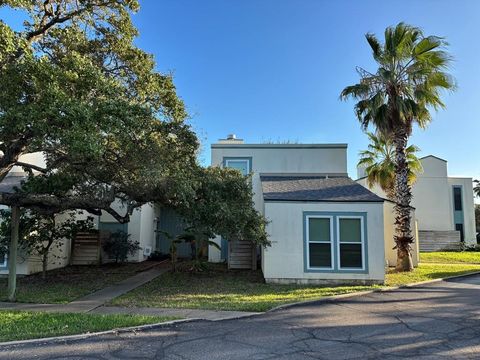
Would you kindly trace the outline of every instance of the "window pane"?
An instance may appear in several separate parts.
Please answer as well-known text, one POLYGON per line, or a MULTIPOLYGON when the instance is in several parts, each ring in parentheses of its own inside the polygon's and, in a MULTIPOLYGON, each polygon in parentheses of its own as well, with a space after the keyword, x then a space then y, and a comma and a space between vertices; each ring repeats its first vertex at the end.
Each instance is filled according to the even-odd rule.
POLYGON ((243 175, 248 175, 249 171, 248 166, 248 161, 246 160, 228 160, 226 164, 227 167, 239 170, 243 175))
POLYGON ((309 241, 330 241, 330 218, 309 218, 309 241))
POLYGON ((340 268, 362 268, 362 261, 361 244, 340 244, 340 268))
POLYGON ((311 243, 309 246, 309 263, 310 267, 331 267, 331 244, 311 243))
POLYGON ((460 232, 460 238, 463 243, 464 240, 464 235, 463 224, 455 224, 455 229, 460 232))
POLYGON ((462 209, 461 190, 462 189, 458 187, 454 187, 456 188, 453 188, 454 194, 454 205, 455 211, 461 211, 462 209))
POLYGON ((340 228, 340 242, 361 242, 361 219, 349 219, 343 218, 339 220, 340 228))

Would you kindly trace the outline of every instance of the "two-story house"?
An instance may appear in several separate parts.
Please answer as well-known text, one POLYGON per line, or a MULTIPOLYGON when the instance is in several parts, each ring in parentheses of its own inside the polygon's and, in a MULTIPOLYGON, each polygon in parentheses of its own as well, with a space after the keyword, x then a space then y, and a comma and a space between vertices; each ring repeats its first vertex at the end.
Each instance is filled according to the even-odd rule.
MULTIPOLYGON (((447 161, 431 154, 420 159, 424 171, 418 175, 417 179, 412 188, 412 205, 415 209, 416 219, 418 223, 419 242, 421 251, 439 250, 443 248, 456 247, 462 242, 468 245, 476 245, 476 237, 473 190, 473 179, 466 177, 453 177, 448 175, 447 161)), ((368 188, 364 168, 358 167, 358 178, 357 182, 368 188)), ((369 189, 380 196, 385 198, 385 192, 377 185, 369 189)))
MULTIPOLYGON (((371 283, 383 282, 385 274, 385 238, 386 228, 391 228, 391 223, 384 224, 385 200, 349 178, 347 174, 347 144, 247 144, 231 135, 226 139, 211 145, 212 166, 234 167, 244 174, 252 173, 255 206, 269 221, 267 229, 271 243, 270 247, 259 249, 260 264, 267 282, 290 283, 343 283, 348 282, 371 283)), ((231 268, 242 268, 255 266, 255 250, 245 243, 216 238, 222 249, 209 248, 209 261, 228 261, 231 268)))

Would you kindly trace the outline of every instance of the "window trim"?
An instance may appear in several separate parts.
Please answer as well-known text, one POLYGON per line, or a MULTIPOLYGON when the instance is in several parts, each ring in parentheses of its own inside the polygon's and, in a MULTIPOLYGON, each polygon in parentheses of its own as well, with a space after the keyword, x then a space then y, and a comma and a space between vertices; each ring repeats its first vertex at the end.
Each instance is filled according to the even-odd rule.
POLYGON ((248 174, 247 175, 251 173, 252 171, 252 157, 224 157, 223 160, 223 168, 228 168, 228 162, 231 161, 246 161, 247 163, 248 174))
POLYGON ((309 270, 316 270, 314 271, 320 270, 329 271, 334 270, 335 266, 334 245, 334 217, 329 215, 306 215, 305 226, 306 250, 306 268, 309 270), (310 243, 317 244, 330 244, 331 258, 331 267, 322 267, 310 266, 310 243), (311 218, 329 219, 330 225, 330 241, 310 241, 309 236, 310 232, 309 231, 310 220, 311 218))
POLYGON ((364 271, 366 262, 365 257, 365 237, 364 220, 364 216, 358 215, 339 215, 336 217, 337 233, 337 254, 338 270, 344 270, 351 271, 353 270, 364 271), (340 236, 340 219, 360 219, 360 229, 361 243, 360 241, 361 248, 361 252, 362 267, 341 267, 341 263, 340 258, 341 257, 340 250, 340 244, 354 244, 358 245, 358 242, 342 242, 340 236))
POLYGON ((368 245, 368 219, 367 212, 357 211, 359 212, 339 211, 303 211, 303 247, 304 245, 303 255, 304 264, 303 265, 304 273, 322 273, 343 274, 347 273, 354 274, 368 274, 369 270, 368 245), (309 261, 307 249, 308 245, 307 238, 307 216, 331 216, 334 220, 334 230, 333 234, 334 244, 334 260, 332 269, 318 268, 308 268, 309 261), (337 217, 346 217, 349 216, 361 217, 363 220, 363 226, 362 230, 363 244, 362 253, 363 268, 339 268, 339 250, 337 245, 339 236, 338 232, 337 217))

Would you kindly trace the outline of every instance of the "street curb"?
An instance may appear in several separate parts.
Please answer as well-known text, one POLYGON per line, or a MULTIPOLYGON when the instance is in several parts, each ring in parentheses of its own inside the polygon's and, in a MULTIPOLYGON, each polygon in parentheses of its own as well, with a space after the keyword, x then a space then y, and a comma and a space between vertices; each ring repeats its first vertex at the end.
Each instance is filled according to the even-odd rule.
MULTIPOLYGON (((451 279, 455 279, 479 275, 480 271, 470 272, 470 273, 440 278, 429 280, 397 286, 386 287, 377 289, 342 294, 329 296, 314 300, 303 301, 292 303, 280 305, 273 308, 265 312, 266 313, 272 312, 298 306, 313 304, 318 304, 331 302, 344 299, 368 295, 375 293, 381 293, 394 291, 396 290, 412 288, 443 281, 447 281, 451 279)), ((258 316, 256 314, 251 316, 258 316)))
POLYGON ((106 335, 116 335, 126 333, 131 333, 135 334, 137 332, 165 327, 178 324, 205 321, 216 322, 256 317, 264 314, 295 307, 312 304, 319 304, 333 302, 339 300, 369 295, 375 293, 384 293, 402 289, 412 288, 448 280, 468 277, 480 274, 480 271, 430 280, 398 286, 382 288, 371 290, 329 296, 318 299, 292 303, 277 306, 267 311, 255 314, 241 315, 230 318, 213 320, 199 318, 181 319, 152 324, 121 328, 97 332, 81 334, 44 338, 12 341, 8 342, 0 342, 0 351, 2 347, 11 346, 16 346, 33 344, 38 345, 43 344, 82 340, 97 336, 106 335))
POLYGON ((10 341, 8 342, 0 342, 0 350, 4 347, 9 346, 32 345, 38 345, 50 343, 55 343, 72 341, 83 340, 91 337, 105 335, 116 335, 126 333, 134 333, 138 332, 158 328, 184 323, 204 321, 204 319, 189 318, 191 319, 181 319, 151 324, 128 327, 123 328, 119 328, 97 332, 79 334, 42 338, 10 341))

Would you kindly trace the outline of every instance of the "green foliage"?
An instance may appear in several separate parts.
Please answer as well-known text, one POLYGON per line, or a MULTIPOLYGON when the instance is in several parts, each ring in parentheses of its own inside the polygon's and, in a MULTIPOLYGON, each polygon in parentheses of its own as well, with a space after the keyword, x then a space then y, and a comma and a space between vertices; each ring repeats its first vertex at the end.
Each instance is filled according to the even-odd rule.
POLYGON ((1 4, 25 11, 29 19, 21 31, 15 32, 4 22, 0 22, 2 37, 0 41, 0 83, 6 85, 0 95, 0 160, 0 181, 16 165, 22 166, 30 175, 19 191, 12 194, 0 194, 0 203, 28 208, 46 216, 72 209, 83 209, 99 216, 102 208, 121 222, 127 222, 134 209, 148 202, 153 202, 179 210, 192 225, 202 233, 249 239, 260 244, 266 244, 265 221, 253 208, 252 191, 246 179, 231 171, 218 169, 201 169, 196 160, 199 142, 186 120, 188 116, 182 101, 177 95, 171 75, 158 73, 152 56, 134 45, 137 32, 130 19, 130 13, 139 9, 139 3, 133 0, 61 0, 53 2, 10 0, 1 4), (46 167, 20 161, 20 155, 40 151, 46 159, 46 167), (110 205, 118 198, 125 206, 120 213, 110 205))
POLYGON ((453 89, 455 85, 450 75, 445 72, 452 60, 444 48, 448 45, 444 39, 436 36, 425 36, 420 29, 400 22, 397 26, 386 28, 384 43, 380 43, 374 34, 367 34, 366 38, 372 50, 372 55, 378 66, 377 70, 373 73, 361 68, 356 68, 361 78, 359 83, 345 88, 341 94, 341 99, 352 98, 359 100, 355 106, 356 115, 365 129, 372 125, 383 134, 390 136, 394 133, 397 127, 406 127, 409 134, 412 129, 412 122, 417 123, 421 128, 425 128, 431 120, 430 109, 444 108, 444 104, 441 99, 441 90, 453 89))
POLYGON ((177 97, 172 76, 158 73, 152 56, 137 48, 134 43, 137 32, 130 19, 130 13, 139 9, 138 1, 128 0, 77 1, 62 0, 53 2, 35 1, 6 1, 1 4, 25 11, 29 18, 21 32, 14 32, 5 22, 0 22, 0 82, 5 85, 0 95, 0 141, 3 154, 0 158, 0 181, 14 165, 23 166, 31 175, 20 192, 11 195, 3 194, 0 202, 9 205, 15 204, 46 213, 52 213, 78 208, 98 213, 98 209, 105 209, 121 221, 127 221, 131 211, 154 197, 160 202, 169 203, 181 190, 175 189, 176 177, 186 173, 182 169, 196 166, 197 138, 185 121, 187 114, 182 101, 177 97), (46 161, 46 167, 18 161, 21 154, 42 151, 46 161), (118 214, 109 206, 115 198, 120 198, 126 205, 126 214, 118 214))
MULTIPOLYGON (((376 183, 380 186, 390 200, 394 200, 395 166, 395 149, 391 140, 379 134, 377 135, 370 132, 366 132, 371 142, 368 146, 368 150, 361 151, 358 166, 364 167, 367 175, 367 184, 371 189, 376 183)), ((414 184, 418 174, 423 172, 422 164, 415 154, 421 149, 414 145, 410 145, 405 150, 407 158, 407 162, 409 171, 408 177, 410 186, 414 184)))
POLYGON ((179 206, 177 210, 179 214, 183 216, 195 233, 211 238, 215 235, 219 235, 227 239, 249 240, 259 245, 266 246, 270 245, 266 231, 267 220, 254 208, 253 197, 253 191, 250 177, 241 175, 237 170, 233 169, 214 167, 209 167, 205 169, 199 169, 194 182, 195 189, 190 198, 179 206))
POLYGON ((103 242, 102 247, 109 257, 115 259, 115 263, 122 263, 126 261, 129 255, 134 255, 136 251, 140 250, 139 242, 131 239, 130 238, 131 235, 120 230, 113 233, 103 242))

